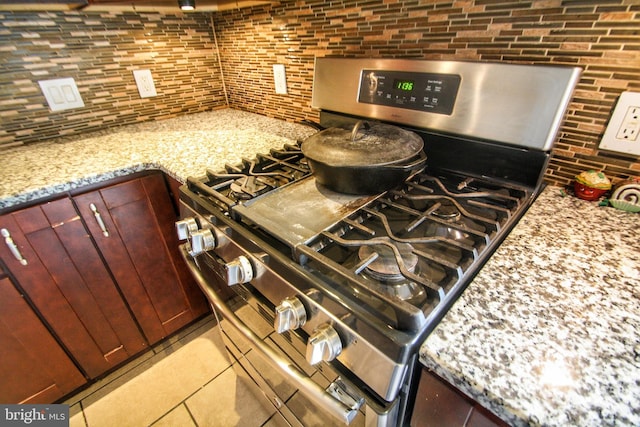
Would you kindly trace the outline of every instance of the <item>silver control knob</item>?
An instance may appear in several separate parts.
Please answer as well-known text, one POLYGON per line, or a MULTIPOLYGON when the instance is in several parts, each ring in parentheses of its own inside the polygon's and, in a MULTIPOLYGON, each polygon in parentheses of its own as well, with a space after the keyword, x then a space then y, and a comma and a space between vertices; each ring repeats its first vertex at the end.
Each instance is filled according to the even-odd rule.
POLYGON ((304 325, 307 319, 305 307, 297 297, 290 297, 283 300, 275 309, 275 315, 274 328, 277 333, 282 333, 286 331, 296 329, 304 325))
POLYGON ((227 273, 227 285, 231 286, 250 282, 254 276, 253 267, 247 257, 243 256, 240 256, 225 264, 225 269, 227 273))
POLYGON ((197 231, 191 233, 191 251, 192 255, 198 255, 207 251, 214 249, 216 246, 216 240, 212 230, 208 229, 205 229, 197 231))
POLYGON ((328 324, 324 324, 317 328, 308 339, 306 350, 306 359, 312 366, 323 361, 333 361, 342 351, 342 344, 339 336, 334 328, 328 324))
POLYGON ((188 240, 192 233, 197 232, 199 227, 194 217, 189 217, 191 218, 186 218, 182 220, 177 221, 175 224, 178 237, 179 240, 188 240))

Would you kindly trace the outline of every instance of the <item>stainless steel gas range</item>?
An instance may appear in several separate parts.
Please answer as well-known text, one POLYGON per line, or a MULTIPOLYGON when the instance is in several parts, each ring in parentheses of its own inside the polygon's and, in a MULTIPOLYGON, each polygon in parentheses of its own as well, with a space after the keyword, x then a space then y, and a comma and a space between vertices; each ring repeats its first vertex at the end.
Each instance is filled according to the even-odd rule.
POLYGON ((425 167, 414 171, 401 184, 375 194, 342 194, 319 184, 298 142, 217 171, 207 171, 205 176, 190 178, 180 191, 182 217, 177 226, 185 259, 214 309, 228 349, 242 372, 259 386, 284 423, 292 425, 328 425, 326 414, 337 424, 389 426, 404 425, 410 415, 415 390, 418 348, 538 195, 553 143, 581 71, 577 68, 442 61, 318 58, 315 63, 313 106, 320 109, 320 126, 357 130, 362 120, 392 124, 418 134, 424 141, 425 167))

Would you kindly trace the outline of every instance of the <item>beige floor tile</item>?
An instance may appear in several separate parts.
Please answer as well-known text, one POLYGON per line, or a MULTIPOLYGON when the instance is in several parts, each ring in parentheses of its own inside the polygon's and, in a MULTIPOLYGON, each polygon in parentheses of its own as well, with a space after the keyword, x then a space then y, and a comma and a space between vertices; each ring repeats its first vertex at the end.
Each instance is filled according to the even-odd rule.
POLYGON ((197 427, 194 423, 192 418, 184 404, 174 409, 151 426, 154 427, 197 427))
POLYGON ((229 366, 229 362, 220 337, 219 330, 213 327, 175 352, 169 357, 163 358, 151 367, 104 396, 90 396, 82 402, 88 427, 99 427, 126 426, 136 427, 147 426, 159 419, 189 396, 194 393, 229 366))
POLYGON ((129 378, 144 370, 154 356, 153 349, 149 350, 138 356, 133 360, 127 363, 115 371, 100 379, 90 386, 67 399, 64 403, 70 405, 74 405, 85 399, 90 395, 96 393, 106 394, 124 382, 129 378))
POLYGON ((77 403, 86 399, 92 402, 111 392, 155 365, 163 358, 169 356, 179 349, 215 326, 215 319, 211 316, 207 316, 188 326, 172 337, 154 346, 144 353, 138 356, 133 360, 120 367, 115 371, 100 379, 90 386, 67 399, 64 403, 70 405, 73 409, 77 403))
POLYGON ((82 412, 80 404, 70 405, 70 418, 69 427, 86 427, 84 416, 82 412))
POLYGON ((256 396, 257 386, 236 375, 234 368, 230 368, 185 402, 198 426, 215 427, 227 427, 231 426, 254 427, 262 426, 276 410, 268 407, 269 403, 263 404, 256 396))
POLYGON ((261 427, 289 427, 290 425, 284 418, 283 416, 278 413, 276 413, 269 419, 267 423, 266 423, 261 427))

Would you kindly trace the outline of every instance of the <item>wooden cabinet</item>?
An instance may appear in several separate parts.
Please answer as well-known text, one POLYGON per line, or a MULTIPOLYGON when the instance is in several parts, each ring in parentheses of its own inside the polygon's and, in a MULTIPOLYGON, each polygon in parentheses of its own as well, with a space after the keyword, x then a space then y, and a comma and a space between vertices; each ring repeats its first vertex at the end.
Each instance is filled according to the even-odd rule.
POLYGON ((11 282, 9 278, 0 276, 0 341, 1 345, 0 354, 0 403, 46 403, 53 402, 81 386, 86 382, 84 377, 11 282))
POLYGON ((5 403, 31 402, 44 403, 52 402, 131 358, 209 311, 206 301, 179 254, 174 224, 178 214, 165 177, 161 172, 151 172, 116 184, 85 192, 79 191, 52 201, 0 215, 0 227, 3 233, 0 243, 0 310, 0 402, 5 403))
POLYGON ((480 405, 431 372, 426 369, 422 369, 410 425, 412 427, 490 427, 507 427, 505 423, 480 405))
POLYGON ((149 342, 154 343, 181 328, 208 311, 206 301, 185 266, 178 252, 178 244, 174 225, 176 215, 163 174, 156 173, 74 197, 78 209, 129 305, 149 342))
POLYGON ((55 334, 89 378, 94 378, 145 349, 147 345, 110 274, 69 198, 58 200, 14 212, 0 217, 0 228, 7 230, 26 263, 21 263, 10 250, 7 244, 0 245, 0 256, 17 282, 55 334))

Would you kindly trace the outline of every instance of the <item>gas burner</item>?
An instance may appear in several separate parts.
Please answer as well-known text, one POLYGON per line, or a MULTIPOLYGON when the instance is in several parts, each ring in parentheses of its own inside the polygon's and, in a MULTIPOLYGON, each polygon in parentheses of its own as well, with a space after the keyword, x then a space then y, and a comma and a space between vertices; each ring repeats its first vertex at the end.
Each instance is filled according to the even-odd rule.
POLYGON ((278 184, 276 179, 266 176, 242 176, 231 183, 230 188, 231 193, 238 199, 250 199, 270 190, 276 187, 278 184))
POLYGON ((470 234, 462 230, 472 230, 484 233, 486 230, 484 226, 468 218, 464 217, 458 208, 451 201, 445 200, 438 203, 441 205, 431 212, 432 215, 444 221, 445 224, 438 222, 433 222, 428 225, 425 234, 427 236, 441 237, 466 243, 473 244, 470 234))
POLYGON ((411 274, 417 270, 419 257, 413 253, 413 248, 410 244, 394 242, 393 246, 398 250, 399 260, 392 246, 378 244, 361 246, 358 251, 358 256, 364 265, 363 276, 369 279, 368 285, 380 292, 414 304, 421 304, 426 300, 427 296, 425 289, 417 283, 406 279, 401 271, 400 264, 411 274))
POLYGON ((360 259, 366 265, 366 269, 370 276, 378 280, 391 282, 403 280, 404 276, 401 271, 399 263, 402 262, 404 267, 410 272, 413 273, 418 262, 418 256, 413 253, 413 248, 410 244, 404 243, 395 243, 394 245, 400 255, 400 259, 397 259, 394 250, 389 246, 381 244, 365 245, 359 248, 358 255, 360 259))
POLYGON ((417 306, 423 305, 428 296, 424 288, 418 283, 411 281, 402 281, 404 282, 392 283, 373 282, 369 284, 370 287, 376 289, 377 291, 404 301, 417 306))
POLYGON ((455 221, 460 218, 461 214, 457 208, 450 202, 446 201, 441 202, 439 207, 430 213, 435 216, 446 221, 455 221))

